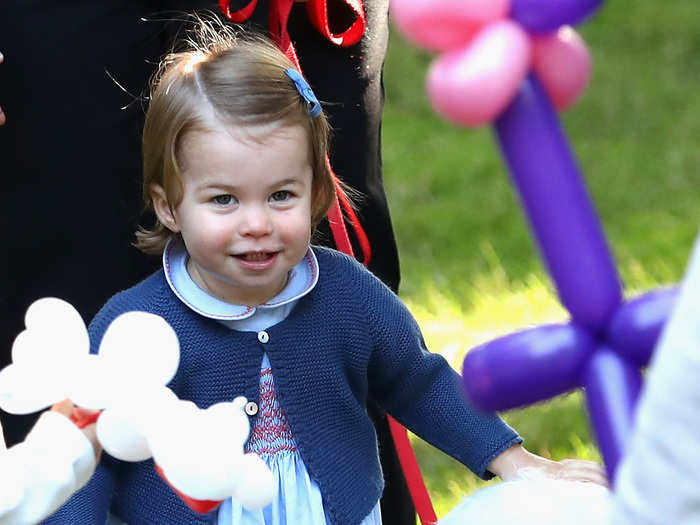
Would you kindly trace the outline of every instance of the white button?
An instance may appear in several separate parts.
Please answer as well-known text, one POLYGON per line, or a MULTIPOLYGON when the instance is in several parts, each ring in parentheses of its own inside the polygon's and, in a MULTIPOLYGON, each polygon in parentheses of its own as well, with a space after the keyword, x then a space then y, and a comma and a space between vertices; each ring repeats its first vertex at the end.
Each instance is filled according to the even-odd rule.
POLYGON ((245 404, 245 411, 249 416, 253 416, 257 414, 258 410, 258 405, 254 402, 251 401, 245 404))
POLYGON ((269 340, 269 334, 265 331, 261 331, 257 333, 258 340, 262 343, 267 343, 269 340))

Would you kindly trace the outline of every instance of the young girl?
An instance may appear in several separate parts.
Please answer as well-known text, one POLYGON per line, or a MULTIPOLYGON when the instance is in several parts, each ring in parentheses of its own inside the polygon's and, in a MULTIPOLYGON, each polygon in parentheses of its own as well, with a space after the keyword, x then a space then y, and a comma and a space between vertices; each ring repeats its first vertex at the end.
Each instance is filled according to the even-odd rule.
POLYGON ((113 297, 90 324, 91 343, 95 349, 111 320, 127 310, 143 310, 163 316, 177 332, 181 346, 181 364, 170 386, 177 395, 204 407, 242 395, 252 400, 246 407, 253 428, 246 448, 262 456, 278 481, 278 499, 262 510, 250 511, 229 500, 209 515, 195 515, 157 476, 150 461, 128 465, 105 456, 90 484, 56 515, 55 523, 103 524, 108 510, 128 524, 219 523, 380 524, 379 500, 383 487, 375 431, 366 411, 367 398, 373 397, 405 426, 486 478, 515 476, 520 467, 536 467, 550 475, 605 482, 600 467, 584 461, 552 462, 528 453, 518 444, 523 440, 497 417, 478 413, 464 400, 459 377, 441 356, 427 352, 415 321, 396 296, 353 259, 332 250, 310 246, 311 233, 334 199, 334 186, 326 165, 328 123, 312 90, 289 61, 271 42, 220 35, 203 48, 169 56, 153 89, 144 130, 144 194, 159 220, 153 229, 139 231, 137 246, 150 253, 162 253, 163 269, 136 286, 113 297))

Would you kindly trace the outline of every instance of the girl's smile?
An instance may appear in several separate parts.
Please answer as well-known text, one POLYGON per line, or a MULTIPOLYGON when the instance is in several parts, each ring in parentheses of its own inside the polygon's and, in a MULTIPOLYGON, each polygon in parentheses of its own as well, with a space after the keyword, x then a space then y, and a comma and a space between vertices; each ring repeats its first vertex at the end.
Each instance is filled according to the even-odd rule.
POLYGON ((288 273, 305 255, 310 242, 311 222, 312 169, 306 129, 299 125, 250 126, 238 131, 213 124, 210 131, 189 131, 182 137, 178 158, 182 173, 182 199, 173 209, 169 207, 163 190, 158 186, 153 187, 154 206, 162 223, 172 230, 181 234, 190 257, 187 268, 196 284, 211 295, 231 303, 252 306, 264 303, 281 291, 287 282, 288 273))
POLYGON ((233 256, 239 259, 242 265, 249 269, 261 271, 266 269, 273 264, 277 256, 277 252, 249 252, 233 256))

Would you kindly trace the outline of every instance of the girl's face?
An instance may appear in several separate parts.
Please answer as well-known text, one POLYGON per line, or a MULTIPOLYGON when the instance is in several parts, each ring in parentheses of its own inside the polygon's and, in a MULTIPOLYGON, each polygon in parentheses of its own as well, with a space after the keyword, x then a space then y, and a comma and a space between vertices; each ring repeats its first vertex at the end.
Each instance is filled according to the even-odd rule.
POLYGON ((162 223, 174 232, 180 232, 190 256, 188 271, 198 286, 212 295, 229 303, 253 306, 264 303, 282 290, 286 284, 289 272, 304 256, 310 243, 311 223, 312 171, 307 134, 301 125, 252 126, 238 132, 223 128, 206 131, 192 131, 183 136, 178 158, 182 171, 184 190, 181 202, 171 211, 162 187, 154 185, 152 192, 154 207, 162 223))

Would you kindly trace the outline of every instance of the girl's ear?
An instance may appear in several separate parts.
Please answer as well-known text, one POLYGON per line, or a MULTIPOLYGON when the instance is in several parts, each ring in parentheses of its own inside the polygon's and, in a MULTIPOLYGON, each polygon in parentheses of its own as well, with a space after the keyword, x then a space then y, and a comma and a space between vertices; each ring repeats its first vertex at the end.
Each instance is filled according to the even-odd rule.
POLYGON ((175 233, 179 231, 174 212, 170 205, 163 187, 157 184, 150 184, 149 189, 153 208, 161 224, 170 230, 175 233))

